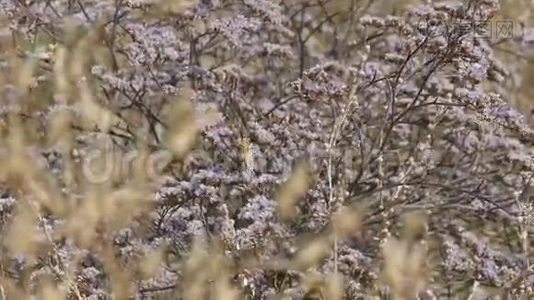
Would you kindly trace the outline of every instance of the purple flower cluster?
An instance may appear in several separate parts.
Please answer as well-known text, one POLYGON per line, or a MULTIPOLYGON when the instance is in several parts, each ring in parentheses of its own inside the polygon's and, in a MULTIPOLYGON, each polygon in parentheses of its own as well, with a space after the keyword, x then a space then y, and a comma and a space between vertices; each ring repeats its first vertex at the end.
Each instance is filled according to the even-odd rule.
MULTIPOLYGON (((46 93, 47 104, 32 112, 47 131, 57 111, 81 115, 85 112, 75 104, 82 92, 71 92, 72 101, 61 101, 65 95, 52 89, 61 85, 53 70, 58 67, 56 47, 38 48, 37 43, 66 46, 68 56, 85 60, 80 68, 96 102, 115 115, 109 133, 120 152, 134 149, 143 141, 155 150, 167 148, 165 134, 172 126, 185 133, 188 124, 172 119, 174 106, 190 101, 198 115, 217 111, 217 120, 199 126, 191 151, 173 161, 148 200, 149 212, 106 235, 118 260, 125 266, 157 249, 164 249, 164 257, 151 278, 136 278, 129 295, 138 299, 156 299, 162 292, 187 293, 187 258, 194 255, 197 243, 207 251, 220 247, 224 261, 228 261, 231 281, 247 299, 276 299, 280 296, 312 300, 307 279, 311 273, 325 282, 337 271, 341 277, 345 299, 366 299, 372 295, 398 295, 383 287, 384 241, 402 235, 401 221, 406 212, 421 211, 427 215, 425 229, 418 243, 427 246, 428 282, 416 287, 411 296, 430 290, 437 298, 458 297, 460 290, 471 289, 473 281, 508 295, 528 295, 532 279, 531 252, 520 245, 529 243, 532 231, 517 208, 521 206, 517 193, 530 187, 534 171, 532 144, 534 133, 505 94, 510 74, 494 50, 494 45, 479 32, 465 30, 456 24, 488 21, 500 10, 497 0, 470 0, 465 3, 442 2, 413 5, 403 14, 378 16, 353 4, 349 9, 333 0, 303 1, 238 0, 220 1, 185 1, 181 11, 164 11, 166 5, 154 0, 132 1, 26 1, 0 0, 0 26, 8 26, 16 43, 27 47, 20 50, 40 67, 34 89, 46 93), (330 251, 305 268, 295 262, 313 243, 304 243, 311 237, 326 236, 333 230, 333 219, 340 208, 360 207, 362 223, 358 233, 327 242, 330 251), (300 161, 308 162, 312 179, 304 195, 295 202, 297 216, 288 222, 279 216, 278 194, 300 161), (85 53, 76 52, 84 39, 91 41, 85 53)), ((79 278, 80 293, 91 299, 106 299, 115 292, 109 262, 102 249, 90 249, 67 234, 56 247, 63 256, 58 259, 79 278)), ((65 173, 70 157, 53 146, 41 150, 48 163, 42 169, 53 169, 63 191, 71 192, 65 173)), ((26 283, 48 272, 39 261, 18 261, 5 266, 7 277, 26 283)), ((91 146, 93 129, 74 124, 74 145, 82 152, 91 146)), ((0 197, 0 224, 8 224, 18 198, 0 197)), ((48 230, 61 235, 61 217, 51 213, 42 218, 58 221, 48 230)), ((12 86, 1 87, 2 99, 10 102, 12 86)))

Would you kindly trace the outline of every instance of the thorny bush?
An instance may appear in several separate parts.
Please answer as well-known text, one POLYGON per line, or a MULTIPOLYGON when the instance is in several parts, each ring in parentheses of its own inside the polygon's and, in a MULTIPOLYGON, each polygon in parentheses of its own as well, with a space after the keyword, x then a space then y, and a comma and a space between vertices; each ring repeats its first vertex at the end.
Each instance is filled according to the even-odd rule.
POLYGON ((372 297, 402 299, 481 299, 485 297, 532 297, 533 276, 531 184, 534 168, 531 160, 534 132, 507 100, 510 72, 493 50, 498 41, 479 25, 491 21, 500 8, 496 0, 421 3, 391 15, 375 14, 377 1, 297 0, 211 0, 188 1, 124 0, 0 0, 1 173, 1 293, 8 299, 25 299, 35 294, 44 299, 363 299, 372 297), (147 175, 147 161, 159 164, 147 175), (167 153, 164 159, 152 160, 154 153, 167 153), (117 168, 127 160, 132 168, 117 168))

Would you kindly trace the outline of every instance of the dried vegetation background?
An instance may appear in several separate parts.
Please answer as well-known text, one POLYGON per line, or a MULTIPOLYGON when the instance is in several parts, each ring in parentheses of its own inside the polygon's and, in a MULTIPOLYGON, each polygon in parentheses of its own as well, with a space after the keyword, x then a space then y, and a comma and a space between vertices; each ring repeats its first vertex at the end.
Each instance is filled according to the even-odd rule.
POLYGON ((534 282, 532 193, 534 132, 529 125, 534 71, 531 60, 534 35, 528 1, 509 0, 427 1, 321 0, 181 0, 0 0, 0 240, 0 296, 4 299, 512 299, 532 299, 534 282), (514 36, 500 38, 492 25, 498 20, 513 20, 514 36))

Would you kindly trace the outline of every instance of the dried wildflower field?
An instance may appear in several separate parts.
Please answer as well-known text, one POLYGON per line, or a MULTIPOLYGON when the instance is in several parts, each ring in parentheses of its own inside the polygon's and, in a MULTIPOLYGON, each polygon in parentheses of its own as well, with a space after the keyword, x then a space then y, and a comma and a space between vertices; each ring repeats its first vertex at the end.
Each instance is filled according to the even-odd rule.
POLYGON ((404 1, 354 0, 0 0, 0 299, 216 299, 532 299, 534 295, 534 226, 534 131, 531 125, 534 27, 529 27, 531 0, 404 1))

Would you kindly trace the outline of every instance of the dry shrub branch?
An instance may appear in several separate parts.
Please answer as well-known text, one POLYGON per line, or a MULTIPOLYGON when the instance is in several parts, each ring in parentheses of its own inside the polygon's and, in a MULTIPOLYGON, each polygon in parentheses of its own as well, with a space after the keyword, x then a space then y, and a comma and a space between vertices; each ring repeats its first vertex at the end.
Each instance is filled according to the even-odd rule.
POLYGON ((489 25, 510 13, 495 0, 389 2, 368 0, 193 0, 171 1, 144 0, 0 0, 0 299, 14 299, 328 299, 525 299, 533 297, 532 230, 533 130, 514 106, 526 71, 504 54, 529 56, 529 36, 515 33, 503 41, 489 25))

